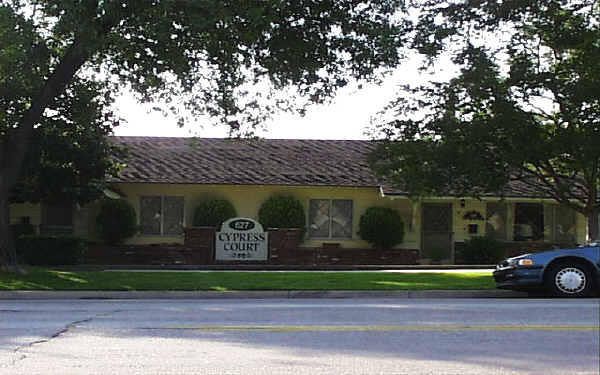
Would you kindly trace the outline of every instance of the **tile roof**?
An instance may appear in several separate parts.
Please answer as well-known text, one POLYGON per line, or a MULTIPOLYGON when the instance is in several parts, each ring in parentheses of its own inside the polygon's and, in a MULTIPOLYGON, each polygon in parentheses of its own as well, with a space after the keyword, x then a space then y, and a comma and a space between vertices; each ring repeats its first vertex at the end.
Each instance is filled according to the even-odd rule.
MULTIPOLYGON (((110 182, 135 183, 145 183, 256 185, 323 186, 350 187, 380 187, 385 195, 407 196, 406 192, 387 185, 371 172, 366 161, 368 155, 375 147, 375 142, 362 140, 310 140, 254 139, 188 138, 158 137, 111 137, 111 141, 129 148, 129 158, 125 161, 126 167, 119 177, 113 178, 110 182)), ((509 198, 536 198, 549 197, 548 193, 514 180, 504 189, 503 196, 509 198)), ((484 197, 498 196, 496 194, 483 194, 484 197)))
POLYGON ((114 178, 111 182, 148 183, 202 184, 279 185, 337 186, 358 187, 379 187, 378 181, 369 169, 365 157, 374 147, 373 142, 356 140, 318 140, 248 139, 239 140, 208 138, 119 137, 110 137, 113 142, 126 146, 130 152, 129 157, 125 162, 127 166, 118 178, 114 178))
MULTIPOLYGON (((505 198, 517 198, 540 199, 551 199, 552 197, 548 192, 543 190, 538 186, 537 188, 522 181, 510 181, 508 185, 502 189, 500 193, 487 192, 479 195, 482 198, 496 198, 501 196, 505 198)), ((407 196, 406 192, 388 185, 382 184, 382 194, 389 196, 407 196)), ((463 197, 455 192, 449 191, 443 197, 463 197)))

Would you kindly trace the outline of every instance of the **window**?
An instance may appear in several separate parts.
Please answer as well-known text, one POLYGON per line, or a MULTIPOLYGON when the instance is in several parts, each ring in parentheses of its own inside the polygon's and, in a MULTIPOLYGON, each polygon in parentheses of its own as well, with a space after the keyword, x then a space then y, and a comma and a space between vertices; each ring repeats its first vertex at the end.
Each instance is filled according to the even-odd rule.
POLYGON ((508 219, 507 221, 509 206, 514 214, 514 220, 512 234, 512 240, 517 241, 550 241, 562 243, 576 243, 576 216, 575 211, 567 207, 555 204, 529 203, 516 203, 513 205, 509 205, 499 202, 487 202, 486 229, 486 234, 491 236, 499 240, 511 240, 508 219))
POLYGON ((514 241, 536 241, 544 239, 544 208, 543 204, 537 203, 515 203, 514 230, 514 241))
POLYGON ((182 233, 183 227, 184 203, 184 198, 175 196, 145 196, 140 198, 140 221, 142 234, 159 235, 178 235, 182 233))
POLYGON ((72 234, 73 230, 73 204, 69 202, 70 203, 58 203, 52 204, 44 203, 42 206, 42 224, 40 228, 41 233, 53 235, 62 234, 72 234))
POLYGON ((325 238, 352 238, 352 215, 353 209, 351 200, 310 199, 309 210, 310 220, 309 233, 310 237, 325 238))
POLYGON ((567 207, 559 205, 545 205, 545 222, 546 224, 545 239, 561 243, 575 244, 576 240, 576 218, 575 211, 567 207))

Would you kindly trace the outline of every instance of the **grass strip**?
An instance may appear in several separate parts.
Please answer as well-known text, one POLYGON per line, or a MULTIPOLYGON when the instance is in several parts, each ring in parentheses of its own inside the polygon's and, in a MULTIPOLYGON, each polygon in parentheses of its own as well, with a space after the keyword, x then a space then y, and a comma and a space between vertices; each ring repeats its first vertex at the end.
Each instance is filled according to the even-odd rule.
POLYGON ((349 272, 235 272, 220 271, 204 272, 179 272, 77 271, 66 271, 49 268, 31 268, 28 274, 22 275, 0 272, 0 290, 91 290, 114 291, 196 291, 277 290, 460 290, 491 289, 495 287, 492 276, 489 272, 473 273, 386 273, 353 271, 349 272))

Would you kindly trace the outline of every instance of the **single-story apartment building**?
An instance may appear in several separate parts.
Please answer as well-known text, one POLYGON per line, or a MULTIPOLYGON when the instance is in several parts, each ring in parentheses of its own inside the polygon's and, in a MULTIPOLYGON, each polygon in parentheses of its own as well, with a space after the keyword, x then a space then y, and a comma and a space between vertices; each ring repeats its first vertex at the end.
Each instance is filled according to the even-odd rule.
MULTIPOLYGON (((167 244, 184 244, 184 228, 191 226, 194 210, 200 201, 212 198, 225 198, 232 202, 240 217, 257 218, 260 205, 273 194, 292 195, 301 201, 307 216, 306 233, 300 248, 318 248, 332 244, 343 249, 369 249, 370 245, 358 237, 359 219, 367 208, 374 206, 390 207, 398 211, 404 222, 405 236, 398 248, 418 250, 418 259, 426 263, 433 248, 446 250, 446 262, 455 261, 455 249, 472 236, 492 235, 503 241, 515 244, 583 243, 586 238, 586 222, 584 217, 546 197, 520 191, 509 192, 503 197, 488 196, 478 200, 468 197, 433 197, 414 202, 405 194, 381 183, 369 169, 366 158, 376 145, 372 141, 358 140, 211 139, 206 138, 112 137, 112 141, 129 149, 130 155, 120 176, 111 181, 112 189, 135 207, 140 227, 139 233, 127 241, 132 245, 167 244)), ((58 231, 84 237, 93 240, 98 239, 95 221, 99 205, 94 203, 81 207, 72 204, 52 205, 23 203, 11 206, 11 222, 26 220, 42 231, 58 231)))

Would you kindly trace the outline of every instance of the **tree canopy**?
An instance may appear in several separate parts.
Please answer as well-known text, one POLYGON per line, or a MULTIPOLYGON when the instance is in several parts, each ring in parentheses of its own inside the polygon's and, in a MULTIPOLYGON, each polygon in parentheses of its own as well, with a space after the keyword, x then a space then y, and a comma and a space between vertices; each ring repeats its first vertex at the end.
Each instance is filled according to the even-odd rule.
MULTIPOLYGON (((195 1, 179 0, 0 0, 0 256, 4 264, 15 263, 13 247, 8 233, 9 215, 8 195, 13 194, 20 177, 31 178, 25 170, 34 164, 77 165, 68 156, 82 155, 72 147, 96 147, 95 160, 89 168, 99 168, 88 175, 93 179, 115 166, 105 159, 107 144, 102 141, 116 123, 108 105, 116 93, 123 88, 133 89, 141 102, 162 103, 162 110, 178 112, 182 105, 190 116, 203 115, 230 126, 234 133, 257 125, 275 111, 296 109, 302 111, 305 104, 326 101, 351 79, 377 80, 382 72, 397 65, 401 58, 398 48, 404 35, 402 22, 393 15, 402 7, 402 1, 313 0, 199 0, 195 1), (73 143, 69 152, 55 144, 51 151, 47 146, 50 139, 73 143)), ((35 188, 20 189, 32 192, 35 188)))
POLYGON ((581 213, 588 218, 588 229, 591 239, 598 238, 598 227, 600 172, 600 7, 597 1, 573 0, 447 1, 431 0, 416 3, 418 18, 413 30, 412 48, 426 57, 423 69, 439 64, 448 55, 460 71, 448 81, 431 83, 418 87, 405 87, 397 99, 387 107, 385 113, 394 115, 394 120, 377 125, 378 134, 385 139, 371 159, 375 170, 393 184, 413 196, 448 195, 481 197, 486 194, 501 196, 515 193, 549 197, 581 213))
POLYGON ((10 202, 40 202, 55 203, 74 202, 83 204, 100 197, 106 186, 106 179, 117 174, 120 169, 119 160, 125 160, 126 151, 109 142, 107 137, 118 120, 112 119, 108 106, 103 97, 98 95, 97 88, 85 85, 73 86, 57 99, 54 108, 62 109, 44 117, 42 124, 33 129, 28 149, 17 183, 10 193, 9 198, 10 202))

